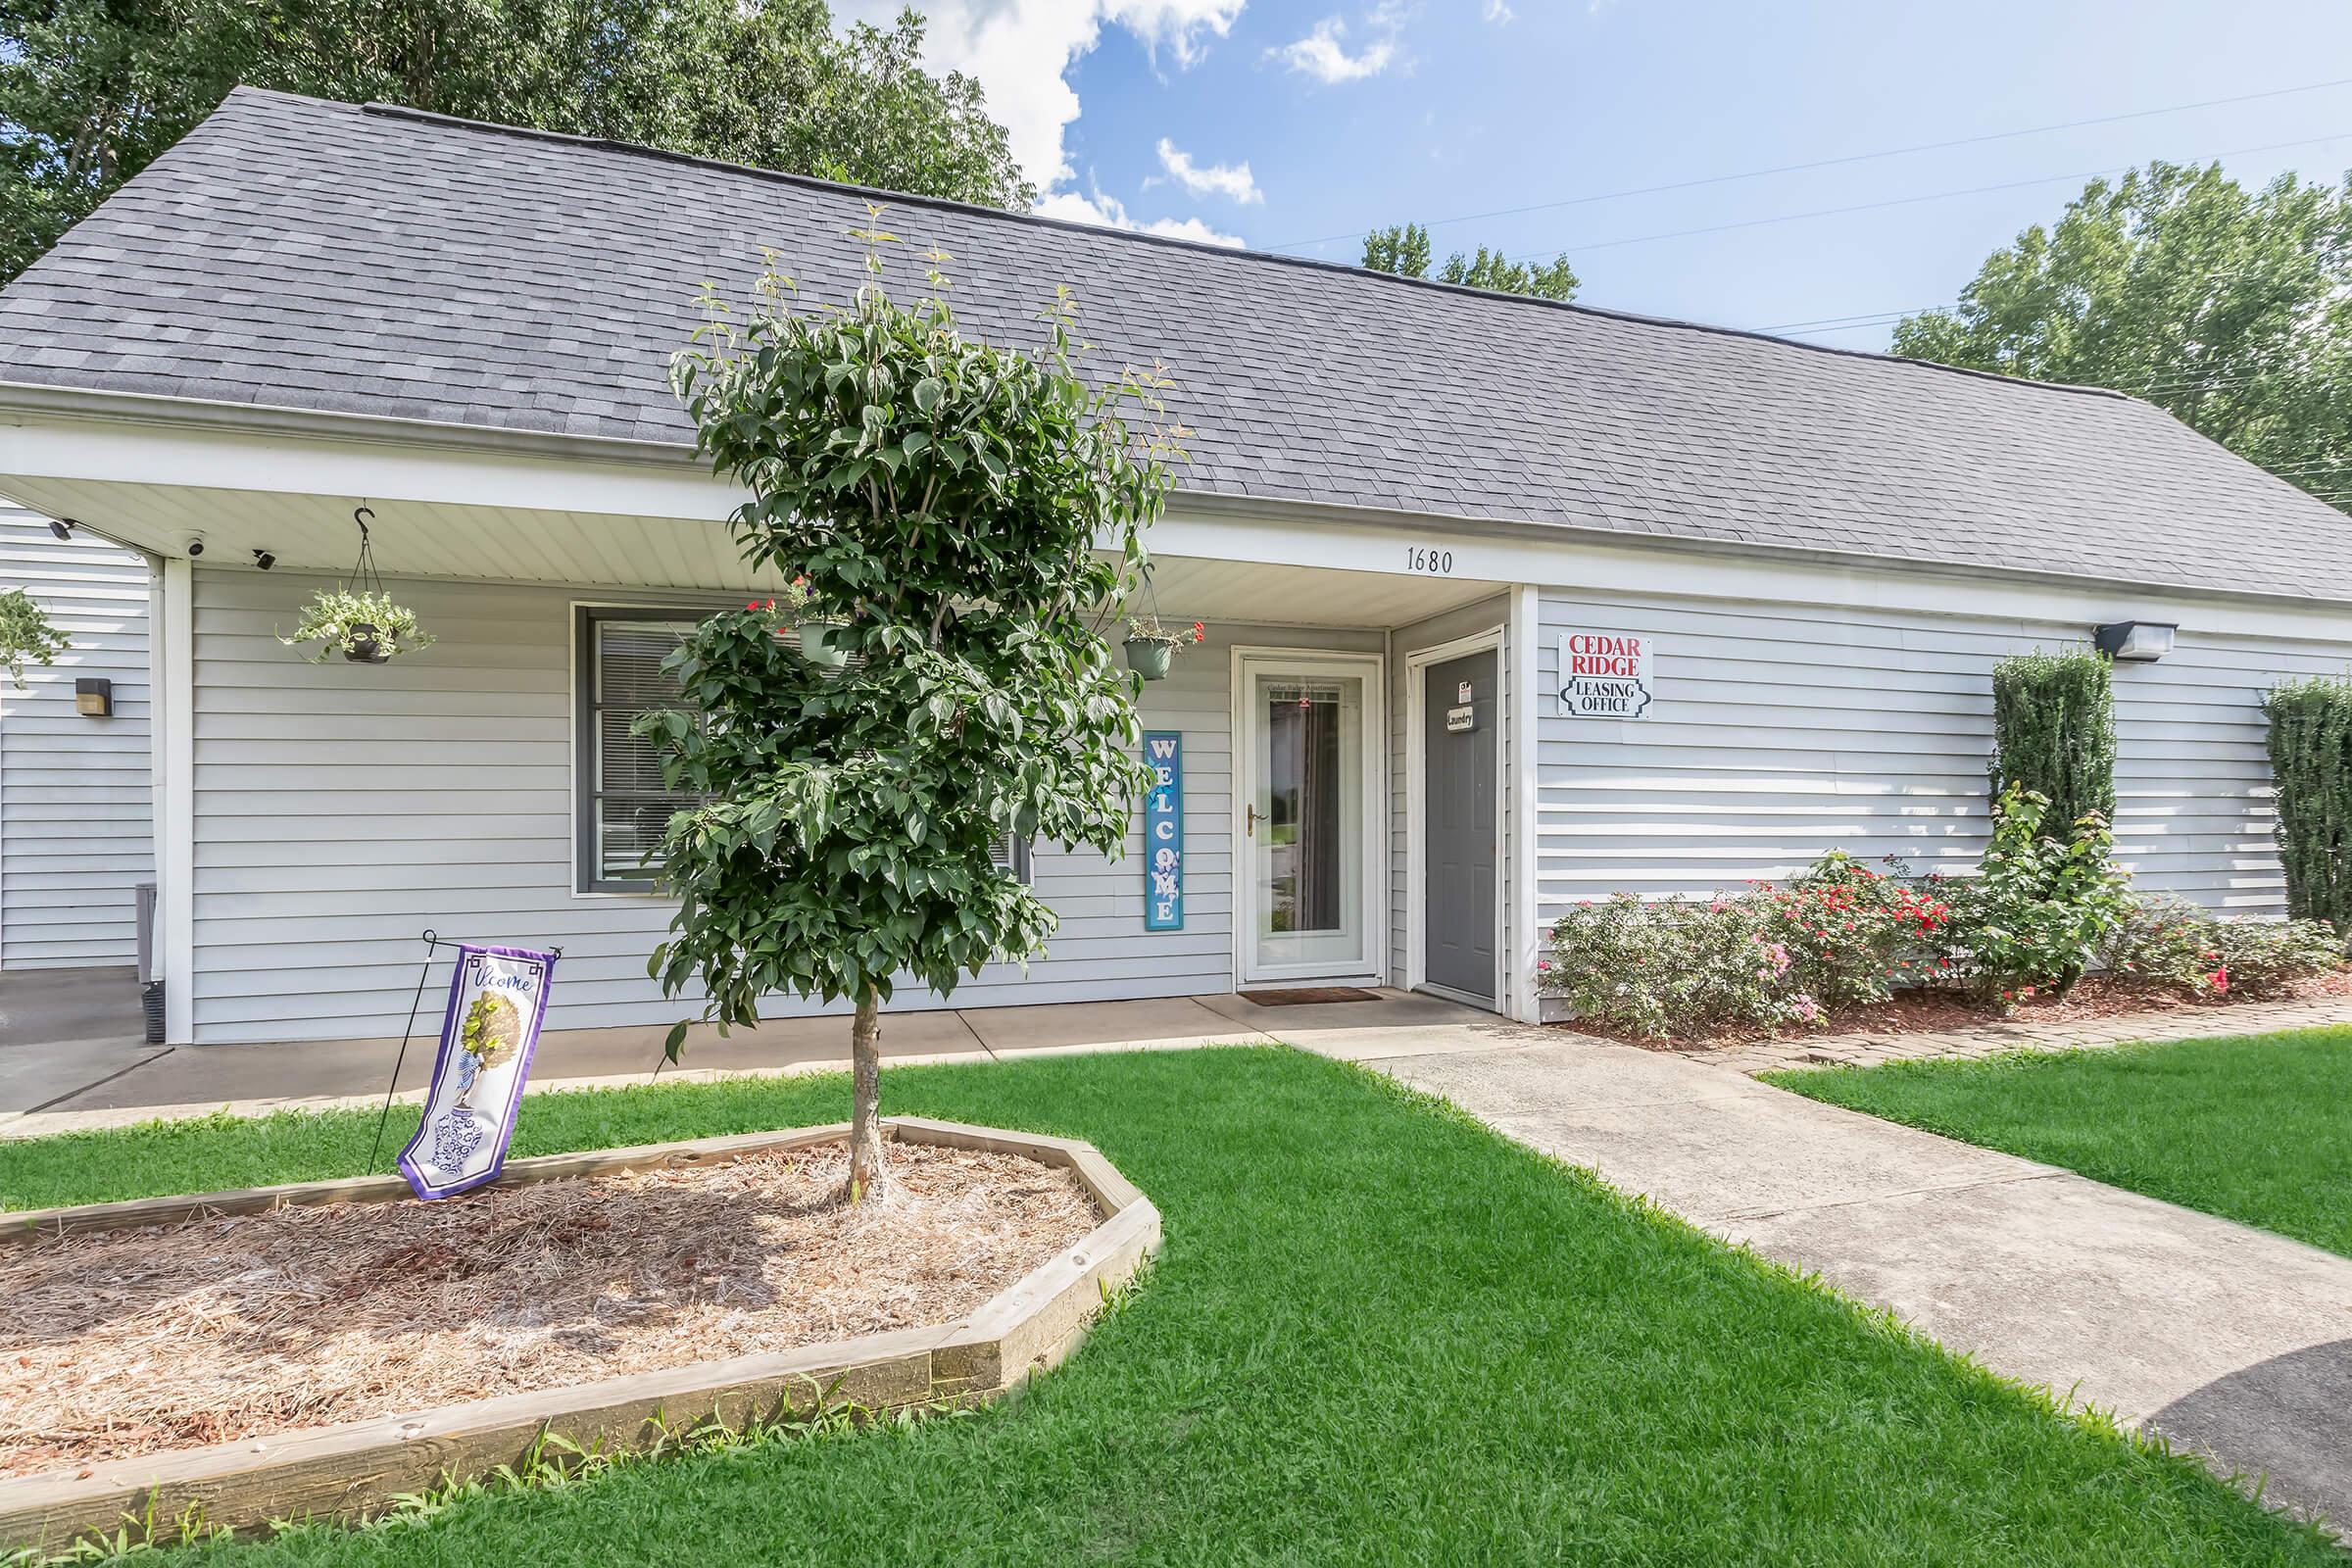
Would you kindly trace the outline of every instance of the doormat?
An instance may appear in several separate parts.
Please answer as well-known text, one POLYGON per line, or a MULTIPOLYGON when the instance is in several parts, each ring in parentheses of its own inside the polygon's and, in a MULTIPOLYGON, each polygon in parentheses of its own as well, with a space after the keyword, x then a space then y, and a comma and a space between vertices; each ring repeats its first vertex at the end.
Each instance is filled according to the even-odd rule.
POLYGON ((1376 1002, 1382 1000, 1377 994, 1360 988, 1346 986, 1333 986, 1269 990, 1247 990, 1237 993, 1244 999, 1258 1004, 1271 1006, 1356 1002, 1376 1002))

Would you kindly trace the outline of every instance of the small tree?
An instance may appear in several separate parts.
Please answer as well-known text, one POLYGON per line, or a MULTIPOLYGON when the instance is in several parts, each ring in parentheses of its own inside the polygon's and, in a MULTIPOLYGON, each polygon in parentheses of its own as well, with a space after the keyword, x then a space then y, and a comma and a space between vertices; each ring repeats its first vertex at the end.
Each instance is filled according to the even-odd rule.
POLYGON ((2276 797, 2276 838, 2286 884, 2288 912, 2294 918, 2329 919, 2340 933, 2352 926, 2352 678, 2313 678, 2284 682, 2267 695, 2263 708, 2269 724, 2268 747, 2276 797))
POLYGON ((66 636, 56 631, 42 608, 22 587, 0 592, 0 664, 5 666, 16 689, 24 690, 24 669, 27 662, 48 666, 71 646, 66 636))
POLYGON ((2071 825, 2091 812, 2111 821, 2115 805, 2113 774, 2115 752, 2110 661, 2086 649, 2050 654, 2037 651, 2001 661, 1993 669, 1994 740, 1988 766, 1991 797, 1996 803, 2013 787, 2044 798, 2046 821, 2071 825))
MULTIPOLYGON (((939 292, 906 309, 869 280, 847 309, 791 314, 792 280, 769 270, 745 327, 710 297, 710 323, 674 365, 674 381, 698 426, 700 450, 754 492, 731 521, 746 562, 800 574, 812 615, 840 621, 823 635, 851 660, 829 672, 799 657, 788 614, 763 602, 707 620, 668 662, 701 716, 658 710, 639 721, 663 747, 670 784, 714 797, 669 821, 662 872, 681 908, 649 966, 670 996, 702 983, 706 1017, 723 1028, 756 1024, 761 995, 854 1000, 851 1197, 876 1193, 885 1181, 878 1124, 879 1007, 903 975, 944 996, 988 961, 1038 956, 1056 921, 1038 897, 1000 868, 993 850, 1006 831, 1118 855, 1148 774, 1140 760, 1135 677, 1115 667, 1101 629, 1145 561, 1139 535, 1162 506, 1173 432, 1131 430, 1127 404, 1157 410, 1158 373, 1095 386, 1078 374, 1066 291, 1044 317, 1045 344, 1028 354, 966 338, 939 292)), ((666 1042, 674 1060, 687 1024, 666 1042)))

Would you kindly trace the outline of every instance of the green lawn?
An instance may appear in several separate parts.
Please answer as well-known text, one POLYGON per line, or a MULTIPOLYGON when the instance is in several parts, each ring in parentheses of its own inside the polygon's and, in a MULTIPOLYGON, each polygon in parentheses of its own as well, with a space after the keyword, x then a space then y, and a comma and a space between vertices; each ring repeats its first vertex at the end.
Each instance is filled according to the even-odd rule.
POLYGON ((2352 1256, 2352 1115, 2346 1107, 2346 1085, 2352 1082, 2352 1029, 2338 1028, 2073 1052, 2014 1054, 1988 1059, 1902 1062, 1874 1067, 1775 1073, 1767 1081, 1813 1098, 2073 1170, 2096 1180, 2264 1228, 2352 1256))
MULTIPOLYGON (((306 1532, 251 1546, 205 1548, 247 1564, 2342 1564, 2332 1544, 2249 1502, 2191 1462, 2135 1446, 1923 1344, 1898 1327, 1361 1071, 1277 1049, 1237 1049, 886 1071, 888 1108, 1091 1138, 1163 1208, 1166 1250, 1143 1286, 1067 1365, 1007 1405, 980 1415, 623 1466, 564 1490, 465 1497, 417 1528, 306 1532)), ((364 1162, 372 1117, 344 1114, 90 1135, 0 1148, 0 1190, 21 1204, 348 1173, 364 1162)), ((532 1152, 813 1122, 841 1112, 844 1081, 821 1079, 560 1095, 528 1102, 517 1147, 532 1152)))

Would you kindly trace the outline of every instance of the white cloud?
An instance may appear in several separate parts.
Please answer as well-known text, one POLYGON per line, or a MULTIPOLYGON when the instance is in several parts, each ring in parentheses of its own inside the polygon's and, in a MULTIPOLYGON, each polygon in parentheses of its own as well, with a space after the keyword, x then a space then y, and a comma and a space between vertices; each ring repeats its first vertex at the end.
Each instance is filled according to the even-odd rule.
POLYGON ((1485 21, 1500 25, 1509 24, 1515 17, 1515 13, 1505 0, 1484 0, 1482 14, 1485 21))
POLYGON ((1128 216, 1122 203, 1097 189, 1087 196, 1073 191, 1054 192, 1041 199, 1034 210, 1038 215, 1124 230, 1173 237, 1233 248, 1244 248, 1243 238, 1218 231, 1198 218, 1179 220, 1162 219, 1141 223, 1128 216))
MULTIPOLYGON (((958 70, 978 79, 986 93, 990 114, 1007 127, 1011 154, 1031 181, 1047 191, 1073 175, 1063 146, 1064 130, 1080 115, 1080 97, 1064 77, 1068 69, 1098 44, 1104 24, 1125 27, 1156 54, 1164 51, 1182 67, 1194 63, 1212 38, 1226 37, 1248 0, 936 0, 927 9, 925 63, 932 70, 958 70)), ((839 0, 834 9, 844 23, 863 21, 886 26, 896 16, 904 0, 839 0)))
POLYGON ((1157 142, 1157 153, 1164 171, 1194 196, 1221 195, 1241 204, 1257 204, 1263 201, 1262 191, 1256 186, 1249 165, 1246 161, 1236 166, 1213 165, 1200 166, 1165 136, 1157 142))
POLYGON ((1346 24, 1336 15, 1317 22, 1306 36, 1268 50, 1267 57, 1281 60, 1290 69, 1330 85, 1378 75, 1396 62, 1400 54, 1396 38, 1396 15, 1385 6, 1373 15, 1374 27, 1384 29, 1357 53, 1350 56, 1345 45, 1346 24))

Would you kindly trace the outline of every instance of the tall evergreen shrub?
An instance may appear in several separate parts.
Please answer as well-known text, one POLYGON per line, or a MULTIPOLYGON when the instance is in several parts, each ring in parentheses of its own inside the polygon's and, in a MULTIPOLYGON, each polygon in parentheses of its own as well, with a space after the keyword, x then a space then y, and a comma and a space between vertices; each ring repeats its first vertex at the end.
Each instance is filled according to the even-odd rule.
POLYGON ((2269 723, 2268 747, 2276 794, 2276 837, 2286 880, 2289 914, 2297 918, 2328 918, 2342 932, 2352 914, 2352 678, 2312 678, 2281 683, 2265 698, 2264 710, 2269 723))
POLYGON ((2114 810, 2114 736, 2110 661, 2086 649, 2055 653, 2034 652, 2006 659, 1993 668, 1994 743, 1988 765, 1991 797, 1997 802, 2011 786, 2041 795, 2049 804, 2043 816, 2057 838, 2065 839, 2072 824, 2093 810, 2111 822, 2114 810))

